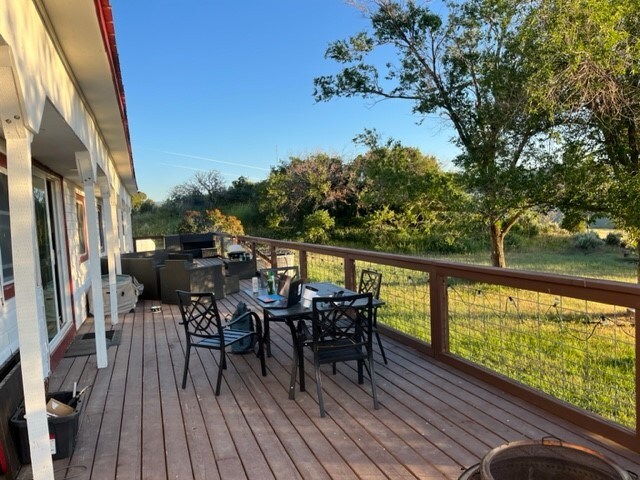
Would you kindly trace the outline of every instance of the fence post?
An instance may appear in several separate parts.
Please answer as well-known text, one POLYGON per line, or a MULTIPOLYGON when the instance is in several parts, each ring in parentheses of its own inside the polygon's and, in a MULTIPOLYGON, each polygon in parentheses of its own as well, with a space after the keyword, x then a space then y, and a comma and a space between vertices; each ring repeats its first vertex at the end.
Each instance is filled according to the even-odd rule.
POLYGON ((447 277, 440 274, 437 269, 431 269, 429 273, 430 314, 431 318, 431 343, 434 355, 436 357, 443 353, 449 352, 449 338, 448 305, 447 277))
POLYGON ((274 245, 270 245, 270 252, 271 264, 271 268, 275 268, 278 266, 277 261, 277 253, 276 248, 274 245))
POLYGON ((344 260, 345 288, 355 291, 356 288, 355 283, 355 259, 348 257, 344 257, 344 260))
POLYGON ((635 310, 635 359, 636 363, 635 368, 635 373, 636 377, 635 382, 635 396, 636 418, 636 426, 635 431, 636 437, 636 441, 640 446, 640 339, 640 309, 636 307, 635 310))
POLYGON ((299 260, 300 274, 300 278, 307 282, 308 278, 308 270, 307 255, 307 251, 303 250, 299 250, 299 260))

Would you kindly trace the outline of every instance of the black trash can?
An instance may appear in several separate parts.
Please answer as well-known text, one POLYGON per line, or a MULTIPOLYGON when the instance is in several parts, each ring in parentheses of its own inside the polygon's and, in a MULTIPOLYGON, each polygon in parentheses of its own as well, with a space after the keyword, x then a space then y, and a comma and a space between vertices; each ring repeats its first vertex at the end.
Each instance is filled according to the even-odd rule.
MULTIPOLYGON (((82 407, 82 400, 80 397, 74 407, 74 412, 69 415, 57 417, 49 417, 48 421, 52 458, 55 460, 69 457, 72 453, 75 446, 76 438, 79 426, 80 414, 82 407)), ((25 411, 23 403, 18 408, 10 420, 11 425, 17 450, 21 463, 27 464, 31 461, 26 419, 24 417, 25 411)), ((68 405, 73 397, 73 392, 62 391, 60 392, 53 392, 47 395, 47 402, 52 398, 60 402, 68 405)))

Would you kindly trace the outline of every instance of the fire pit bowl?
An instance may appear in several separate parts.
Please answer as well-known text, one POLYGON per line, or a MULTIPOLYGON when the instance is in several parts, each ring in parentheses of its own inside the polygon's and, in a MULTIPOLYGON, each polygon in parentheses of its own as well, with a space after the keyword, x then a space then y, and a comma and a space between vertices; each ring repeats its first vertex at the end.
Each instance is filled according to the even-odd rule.
POLYGON ((480 480, 633 480, 639 477, 626 471, 600 454, 581 446, 566 443, 554 438, 545 438, 539 441, 519 441, 500 446, 490 451, 482 460, 479 471, 480 477, 468 477, 480 480))

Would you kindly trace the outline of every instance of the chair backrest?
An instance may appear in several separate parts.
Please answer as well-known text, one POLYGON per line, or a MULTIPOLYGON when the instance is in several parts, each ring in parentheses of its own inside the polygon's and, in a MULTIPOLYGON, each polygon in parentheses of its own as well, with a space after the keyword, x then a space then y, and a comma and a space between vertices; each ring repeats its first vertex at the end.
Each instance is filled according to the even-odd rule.
POLYGON ((328 347, 335 348, 353 348, 353 346, 366 346, 370 350, 372 340, 371 336, 372 332, 373 309, 372 304, 373 298, 371 293, 367 293, 325 297, 315 297, 312 301, 312 337, 315 349, 328 347), (333 340, 340 344, 340 340, 349 340, 341 345, 329 345, 333 340), (327 338, 332 340, 327 342, 327 338))
POLYGON ((186 335, 188 340, 190 336, 203 337, 209 337, 215 335, 219 335, 223 339, 223 331, 222 324, 217 305, 213 292, 205 292, 199 293, 177 290, 178 303, 181 314, 186 335))
POLYGON ((268 268, 260 269, 260 284, 261 288, 266 288, 269 276, 272 271, 278 285, 283 280, 285 276, 291 277, 291 282, 300 278, 299 270, 299 266, 288 266, 284 267, 280 267, 268 268))
POLYGON ((379 299, 380 295, 381 282, 382 278, 382 274, 378 272, 371 270, 366 269, 361 271, 360 281, 358 289, 358 293, 371 293, 374 299, 379 299))

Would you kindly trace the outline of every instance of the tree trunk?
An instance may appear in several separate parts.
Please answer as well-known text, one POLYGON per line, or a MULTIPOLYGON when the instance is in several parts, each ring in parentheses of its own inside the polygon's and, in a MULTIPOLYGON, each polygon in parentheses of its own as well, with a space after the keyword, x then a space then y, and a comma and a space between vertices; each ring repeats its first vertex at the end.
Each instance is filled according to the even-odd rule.
POLYGON ((504 268, 506 267, 506 262, 504 252, 504 234, 498 225, 494 223, 490 224, 491 248, 491 254, 492 266, 504 268))

